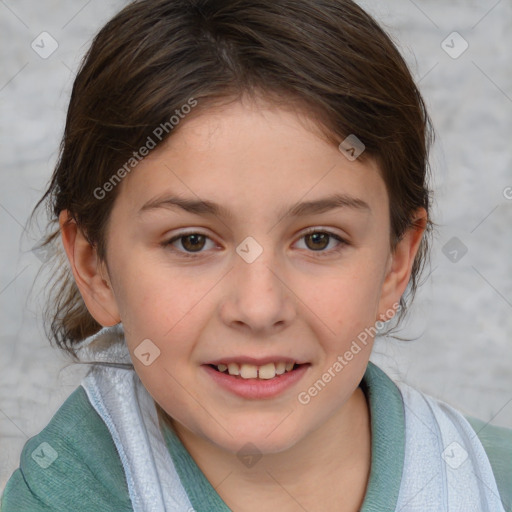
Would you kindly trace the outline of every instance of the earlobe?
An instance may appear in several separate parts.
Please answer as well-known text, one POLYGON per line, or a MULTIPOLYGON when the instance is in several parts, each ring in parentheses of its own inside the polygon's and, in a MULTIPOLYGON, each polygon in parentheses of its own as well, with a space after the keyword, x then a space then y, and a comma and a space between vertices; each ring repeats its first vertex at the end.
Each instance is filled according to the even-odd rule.
POLYGON ((417 210, 412 223, 396 246, 390 257, 386 275, 382 287, 381 296, 379 306, 379 317, 399 302, 408 285, 416 255, 419 249, 421 241, 427 225, 427 214, 425 209, 421 208, 417 210))
POLYGON ((117 305, 104 263, 100 262, 95 248, 91 245, 75 222, 69 215, 68 211, 64 210, 59 214, 59 222, 62 242, 72 270, 73 276, 88 310, 95 320, 103 326, 111 326, 120 322, 120 318, 117 305))

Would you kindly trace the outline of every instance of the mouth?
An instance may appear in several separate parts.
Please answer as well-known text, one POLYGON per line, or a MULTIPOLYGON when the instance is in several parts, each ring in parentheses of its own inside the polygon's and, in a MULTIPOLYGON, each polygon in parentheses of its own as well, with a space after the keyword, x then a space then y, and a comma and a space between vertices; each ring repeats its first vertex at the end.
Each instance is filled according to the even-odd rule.
POLYGON ((276 398, 295 388, 308 372, 311 363, 298 363, 291 360, 285 361, 254 360, 250 363, 246 362, 236 362, 232 360, 223 362, 219 361, 202 365, 211 381, 227 392, 247 400, 260 400, 276 398))
POLYGON ((249 380, 247 379, 269 380, 274 379, 294 371, 307 364, 302 364, 291 361, 279 361, 277 362, 270 362, 260 365, 245 363, 230 362, 214 364, 209 364, 208 366, 220 373, 240 379, 249 380))

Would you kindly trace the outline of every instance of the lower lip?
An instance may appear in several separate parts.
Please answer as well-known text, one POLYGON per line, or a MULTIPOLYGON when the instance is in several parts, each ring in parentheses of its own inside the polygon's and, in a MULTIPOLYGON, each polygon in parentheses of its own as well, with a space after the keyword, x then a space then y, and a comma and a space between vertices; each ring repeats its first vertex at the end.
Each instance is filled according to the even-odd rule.
POLYGON ((275 397, 291 387, 301 379, 309 367, 309 364, 302 364, 296 369, 270 379, 260 379, 254 378, 248 379, 244 379, 238 376, 234 376, 220 372, 208 365, 203 365, 203 367, 213 380, 223 388, 245 399, 267 399, 275 397))

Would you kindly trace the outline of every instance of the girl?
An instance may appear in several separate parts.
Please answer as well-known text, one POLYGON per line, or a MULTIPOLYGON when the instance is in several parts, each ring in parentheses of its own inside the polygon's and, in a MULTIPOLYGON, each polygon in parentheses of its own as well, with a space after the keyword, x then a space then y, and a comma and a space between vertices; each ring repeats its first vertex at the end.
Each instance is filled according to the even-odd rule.
POLYGON ((86 56, 73 87, 59 162, 44 198, 53 215, 45 246, 61 247, 70 263, 58 273, 49 310, 52 340, 82 362, 93 363, 90 372, 41 433, 26 442, 18 468, 8 482, 2 500, 2 511, 299 511, 511 511, 512 485, 511 432, 468 419, 452 408, 390 378, 369 360, 375 335, 390 321, 396 329, 413 296, 428 253, 430 196, 427 171, 432 129, 423 101, 399 52, 375 21, 350 0, 222 0, 139 0, 129 5, 100 31, 86 56))

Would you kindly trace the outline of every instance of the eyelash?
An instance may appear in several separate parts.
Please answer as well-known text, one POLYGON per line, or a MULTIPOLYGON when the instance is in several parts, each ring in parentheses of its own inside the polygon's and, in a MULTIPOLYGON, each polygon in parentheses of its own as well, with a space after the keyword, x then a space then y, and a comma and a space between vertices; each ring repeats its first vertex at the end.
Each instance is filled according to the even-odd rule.
MULTIPOLYGON (((327 235, 331 238, 333 238, 339 242, 337 247, 328 251, 324 250, 314 251, 309 249, 309 252, 316 253, 320 257, 326 257, 341 252, 349 243, 338 235, 332 232, 315 228, 311 228, 302 234, 299 240, 309 235, 318 233, 327 235)), ((196 258, 200 257, 203 251, 193 252, 188 252, 176 249, 171 246, 174 242, 192 235, 199 235, 211 240, 208 236, 202 233, 194 231, 186 233, 181 233, 166 241, 162 242, 162 247, 169 249, 173 252, 179 254, 180 257, 189 258, 196 258)))

